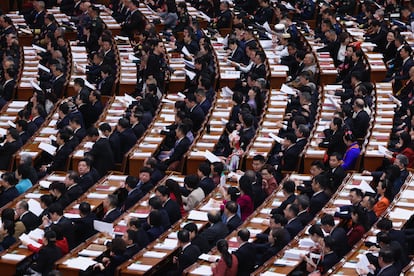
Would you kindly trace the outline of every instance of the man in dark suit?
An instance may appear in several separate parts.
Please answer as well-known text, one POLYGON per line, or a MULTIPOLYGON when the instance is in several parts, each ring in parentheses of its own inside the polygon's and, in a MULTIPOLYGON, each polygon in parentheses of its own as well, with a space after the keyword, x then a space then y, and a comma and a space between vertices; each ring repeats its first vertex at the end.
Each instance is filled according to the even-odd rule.
POLYGON ((43 1, 34 1, 33 4, 33 10, 26 15, 25 19, 27 23, 30 27, 32 29, 38 29, 40 30, 44 24, 44 18, 46 13, 45 10, 45 2, 43 1))
POLYGON ((123 239, 126 243, 126 249, 124 253, 125 256, 129 259, 131 258, 142 249, 136 242, 137 238, 137 231, 136 231, 129 229, 123 234, 123 239))
POLYGON ((16 129, 12 128, 10 128, 7 130, 5 142, 2 147, 1 145, 0 148, 0 170, 9 170, 10 163, 14 154, 19 150, 22 145, 19 134, 16 129))
POLYGON ((248 59, 245 53, 242 48, 242 47, 239 46, 238 43, 237 39, 233 38, 230 38, 228 41, 229 49, 232 51, 228 57, 228 60, 240 64, 248 64, 248 59))
POLYGON ((126 198, 124 204, 121 209, 122 211, 126 211, 136 204, 143 196, 144 195, 143 193, 139 187, 137 187, 138 181, 135 177, 131 176, 128 176, 125 182, 125 187, 128 193, 126 198))
POLYGON ((220 12, 217 17, 213 20, 216 22, 215 27, 218 29, 225 28, 229 28, 231 27, 232 19, 232 13, 229 8, 230 8, 229 3, 226 1, 224 1, 220 3, 220 8, 219 6, 220 12))
POLYGON ((250 275, 254 271, 255 259, 251 256, 255 256, 255 248, 253 244, 248 241, 250 237, 250 232, 246 229, 240 229, 237 234, 237 239, 240 245, 238 249, 234 253, 238 260, 238 271, 237 275, 244 276, 250 275))
POLYGON ((152 171, 151 168, 145 167, 140 168, 139 179, 137 186, 142 192, 143 194, 144 195, 151 191, 154 186, 152 182, 151 181, 151 175, 152 171))
POLYGON ((199 187, 203 189, 205 195, 208 195, 214 190, 215 186, 215 185, 213 181, 210 177, 211 171, 211 166, 206 163, 201 163, 198 168, 197 173, 197 174, 199 178, 199 187))
POLYGON ((64 129, 60 129, 56 136, 57 137, 56 142, 56 143, 58 147, 56 150, 56 152, 53 156, 48 153, 45 153, 51 156, 51 158, 52 162, 48 165, 44 165, 39 169, 43 172, 62 171, 66 171, 67 160, 69 155, 70 155, 73 150, 73 147, 68 142, 70 138, 71 137, 69 132, 64 129))
POLYGON ((264 52, 262 51, 257 51, 253 61, 254 63, 250 71, 249 72, 250 75, 255 77, 256 79, 261 78, 265 78, 267 77, 266 66, 264 62, 266 61, 266 56, 264 52))
POLYGON ((139 139, 140 139, 145 132, 146 130, 145 126, 142 124, 142 120, 143 116, 142 112, 134 112, 130 115, 129 119, 131 126, 132 129, 138 140, 139 139))
POLYGON ((203 123, 205 119, 205 115, 203 109, 198 105, 194 94, 190 93, 186 95, 185 104, 186 102, 187 112, 187 117, 191 119, 193 123, 193 132, 197 132, 199 130, 203 123))
POLYGON ((100 82, 101 78, 101 69, 103 65, 104 59, 103 55, 99 52, 95 52, 97 53, 93 53, 92 60, 92 64, 87 66, 86 65, 87 73, 86 71, 87 79, 90 83, 96 84, 100 82))
POLYGON ((216 211, 212 211, 208 212, 208 219, 211 226, 204 230, 200 235, 202 236, 208 241, 210 249, 215 246, 217 241, 226 237, 228 233, 228 229, 226 225, 222 222, 220 212, 216 211))
MULTIPOLYGON (((102 50, 102 54, 104 59, 103 61, 103 65, 101 71, 102 72, 103 67, 104 69, 104 65, 108 65, 106 72, 112 72, 111 66, 112 67, 117 67, 115 66, 116 62, 116 58, 115 53, 113 49, 112 40, 107 38, 104 38, 102 41, 102 47, 101 45, 102 50)), ((101 91, 103 95, 108 95, 106 94, 101 91)))
POLYGON ((131 0, 133 1, 130 1, 129 8, 130 12, 121 26, 122 30, 122 34, 127 36, 132 37, 136 31, 141 32, 144 28, 144 20, 138 10, 139 5, 139 1, 135 0, 131 0))
POLYGON ((338 52, 340 48, 340 43, 337 35, 335 31, 335 30, 332 29, 325 32, 325 36, 327 40, 328 44, 324 47, 321 48, 316 51, 319 52, 328 52, 336 65, 338 62, 337 55, 338 57, 338 52))
POLYGON ((66 75, 65 77, 63 66, 60 64, 52 64, 50 67, 51 73, 52 71, 53 76, 50 82, 51 82, 51 89, 50 93, 46 93, 46 99, 50 100, 54 103, 58 100, 64 96, 66 80, 66 75))
POLYGON ((326 171, 326 173, 325 174, 328 182, 327 187, 330 191, 331 193, 335 193, 338 188, 342 183, 342 182, 346 175, 345 170, 341 167, 342 156, 340 153, 334 152, 329 157, 329 165, 330 169, 326 171))
POLYGON ((357 99, 356 99, 353 106, 354 114, 354 118, 352 122, 352 129, 354 134, 357 139, 361 139, 364 138, 367 132, 369 125, 370 120, 370 116, 368 114, 364 109, 365 105, 364 100, 359 98, 357 99))
POLYGON ((174 258, 173 262, 177 264, 178 270, 176 274, 177 275, 182 275, 184 270, 188 267, 193 264, 197 261, 199 255, 201 255, 201 251, 200 250, 197 246, 190 243, 190 235, 189 231, 183 229, 179 231, 178 232, 177 236, 178 240, 178 243, 181 249, 178 256, 174 258))
POLYGON ((162 201, 163 205, 164 210, 165 209, 168 214, 171 225, 174 225, 182 216, 180 211, 180 207, 177 202, 171 199, 170 198, 170 192, 167 186, 163 185, 159 185, 161 186, 157 186, 155 193, 157 197, 158 195, 162 201))
POLYGON ((16 75, 16 71, 12 68, 7 68, 4 72, 5 81, 2 85, 0 95, 0 108, 2 108, 8 101, 12 100, 16 87, 16 83, 15 79, 16 75))
POLYGON ((114 156, 109 140, 105 137, 100 136, 97 128, 93 127, 88 130, 87 135, 90 141, 94 142, 92 149, 85 154, 92 157, 93 162, 93 166, 98 172, 100 176, 104 175, 114 168, 114 156))
POLYGON ((246 150, 251 141, 254 137, 256 134, 256 130, 253 124, 254 122, 254 118, 252 114, 245 112, 247 113, 242 113, 242 116, 241 116, 243 128, 240 132, 240 147, 244 150, 246 150))
POLYGON ((73 171, 69 171, 66 176, 64 182, 66 186, 67 189, 65 194, 69 202, 69 203, 74 201, 80 198, 80 197, 83 193, 83 190, 81 186, 77 183, 79 179, 79 175, 77 172, 73 171))
POLYGON ((208 242, 205 237, 202 236, 198 234, 198 229, 196 224, 192 222, 188 223, 182 228, 184 229, 188 231, 189 231, 190 235, 191 244, 195 245, 199 248, 202 253, 207 253, 210 251, 210 247, 208 242))
POLYGON ((283 142, 283 145, 284 149, 282 153, 281 161, 278 167, 278 170, 283 171, 292 171, 296 170, 296 168, 300 153, 302 152, 301 148, 297 146, 295 146, 296 140, 296 136, 292 133, 287 133, 283 142))
POLYGON ((335 224, 334 218, 333 216, 328 214, 324 214, 321 219, 321 227, 324 231, 326 233, 333 239, 334 243, 331 247, 332 250, 336 252, 337 256, 341 257, 345 255, 348 251, 349 247, 347 243, 347 236, 345 231, 344 228, 340 227, 336 227, 335 224))
POLYGON ((84 192, 88 190, 96 181, 94 180, 96 179, 92 170, 91 169, 91 163, 90 159, 86 158, 79 160, 78 166, 77 170, 78 168, 79 179, 78 183, 82 188, 84 192))
POLYGON ((209 112, 211 107, 211 103, 209 99, 207 99, 206 95, 206 91, 202 88, 198 88, 195 93, 196 100, 199 105, 203 111, 206 117, 209 112))
POLYGON ((272 209, 271 214, 279 214, 283 215, 283 212, 288 205, 294 203, 294 202, 296 198, 295 192, 296 188, 296 184, 292 181, 288 180, 283 183, 282 191, 285 197, 285 200, 277 207, 272 209))
POLYGON ((408 45, 404 45, 400 51, 400 55, 402 60, 402 67, 400 71, 395 73, 392 83, 394 84, 394 91, 399 91, 402 86, 402 82, 409 79, 410 78, 409 73, 410 67, 414 66, 414 62, 411 56, 412 50, 410 46, 408 45))
POLYGON ((297 216, 299 212, 299 208, 297 204, 289 204, 284 211, 285 217, 288 221, 284 228, 289 232, 291 239, 292 239, 302 230, 304 226, 301 221, 297 216))
POLYGON ((116 195, 110 194, 104 199, 103 204, 104 210, 106 210, 106 212, 103 217, 102 219, 104 222, 111 223, 115 221, 121 214, 120 210, 116 207, 118 204, 118 200, 116 195))
POLYGON ((325 193, 326 183, 326 178, 325 176, 320 174, 314 177, 311 185, 314 193, 310 199, 309 209, 309 213, 313 216, 315 216, 325 205, 329 200, 329 196, 325 193))
POLYGON ((58 108, 58 115, 59 117, 57 121, 56 128, 58 129, 62 129, 67 126, 69 125, 70 118, 69 113, 70 113, 70 109, 68 104, 69 103, 65 102, 61 104, 60 104, 58 108))
POLYGON ((372 31, 370 35, 366 37, 365 42, 370 42, 377 45, 374 50, 376 51, 374 52, 383 52, 387 43, 387 31, 382 28, 381 27, 381 23, 376 19, 375 19, 371 21, 371 27, 372 31))
POLYGON ((399 243, 403 251, 403 254, 406 254, 407 250, 406 238, 405 233, 401 230, 399 230, 393 229, 392 221, 387 218, 383 218, 377 222, 377 227, 380 231, 388 234, 390 238, 391 241, 395 241, 399 243))
POLYGON ((226 224, 230 234, 233 231, 238 229, 238 227, 242 224, 242 220, 241 219, 237 213, 238 209, 238 205, 236 202, 232 201, 228 201, 225 206, 224 211, 224 215, 226 219, 226 224))
POLYGON ((378 262, 380 269, 375 275, 378 276, 390 276, 399 275, 400 271, 398 271, 394 264, 396 260, 394 259, 394 255, 392 249, 388 246, 385 247, 380 249, 379 253, 378 262))
POLYGON ((167 153, 167 157, 164 157, 159 165, 161 170, 166 170, 169 166, 175 162, 180 161, 190 147, 191 143, 189 139, 186 135, 187 131, 187 127, 183 124, 179 124, 175 131, 177 139, 175 143, 175 146, 167 153))
POLYGON ((38 217, 33 213, 29 210, 29 206, 27 202, 28 201, 23 200, 19 201, 16 205, 16 211, 15 209, 16 214, 19 219, 24 225, 26 229, 26 234, 35 229, 39 226, 41 222, 40 222, 38 217))
POLYGON ((297 196, 294 203, 298 205, 299 211, 298 215, 297 216, 303 225, 307 225, 313 218, 313 216, 309 213, 308 209, 309 205, 309 198, 306 194, 302 194, 297 196))
POLYGON ((121 155, 124 156, 135 144, 137 140, 137 139, 133 131, 130 127, 128 119, 122 118, 120 118, 117 125, 117 132, 119 133, 119 137, 121 145, 121 155))
POLYGON ((78 142, 81 143, 86 136, 86 130, 83 126, 82 128, 83 121, 81 117, 83 115, 81 114, 76 114, 80 111, 75 111, 77 112, 71 112, 69 115, 69 125, 70 127, 73 131, 73 135, 76 137, 78 142))

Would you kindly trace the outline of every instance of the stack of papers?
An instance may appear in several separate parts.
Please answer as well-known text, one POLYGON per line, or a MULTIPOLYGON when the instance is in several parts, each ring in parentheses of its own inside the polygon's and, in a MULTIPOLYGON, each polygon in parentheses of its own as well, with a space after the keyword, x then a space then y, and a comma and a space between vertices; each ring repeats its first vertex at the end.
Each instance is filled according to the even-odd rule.
POLYGON ((199 275, 212 275, 212 271, 210 266, 204 265, 202 265, 198 267, 191 272, 192 274, 199 275))
POLYGON ((143 254, 143 257, 154 258, 162 258, 166 256, 168 254, 165 252, 149 251, 148 251, 143 254))
POLYGON ((203 212, 195 210, 191 210, 188 216, 188 220, 193 220, 204 221, 208 221, 207 212, 203 212))
POLYGON ((151 265, 147 265, 137 264, 135 263, 130 265, 129 264, 128 269, 133 270, 143 271, 147 271, 153 267, 151 265))
POLYGON ((97 263, 97 262, 92 259, 85 257, 76 257, 78 258, 73 258, 69 259, 63 263, 65 265, 69 267, 79 269, 84 271, 89 267, 97 263))

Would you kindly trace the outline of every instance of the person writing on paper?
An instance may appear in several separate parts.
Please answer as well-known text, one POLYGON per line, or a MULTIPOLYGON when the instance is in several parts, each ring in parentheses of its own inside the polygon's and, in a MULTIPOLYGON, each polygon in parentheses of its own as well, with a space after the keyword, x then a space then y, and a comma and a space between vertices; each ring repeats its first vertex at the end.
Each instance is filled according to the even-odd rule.
POLYGON ((55 171, 65 171, 67 160, 68 157, 73 150, 73 146, 69 142, 71 135, 66 129, 62 129, 57 132, 56 138, 56 142, 58 147, 54 156, 50 155, 52 162, 47 165, 45 164, 41 166, 40 171, 43 175, 55 171))
MULTIPOLYGON (((51 225, 50 230, 54 231, 56 234, 56 245, 61 251, 62 255, 66 255, 69 251, 69 248, 68 244, 67 239, 63 236, 61 227, 57 225, 51 225)), ((38 254, 44 244, 42 239, 38 239, 37 241, 33 241, 33 243, 30 243, 26 240, 22 240, 22 244, 26 246, 31 251, 38 254), (40 245, 39 247, 37 246, 40 245)))
POLYGON ((220 254, 221 256, 220 260, 216 263, 213 263, 210 265, 212 270, 213 276, 236 276, 238 271, 238 260, 236 256, 237 255, 232 254, 229 252, 228 243, 225 239, 220 239, 222 240, 217 241, 216 246, 217 250, 220 254))
POLYGON ((373 265, 371 263, 367 269, 363 269, 359 268, 356 269, 359 275, 367 275, 386 276, 390 276, 399 275, 400 271, 394 266, 395 260, 394 253, 390 246, 386 246, 379 251, 378 262, 379 267, 378 269, 373 265), (374 273, 375 274, 369 273, 368 269, 376 270, 378 271, 374 273))
POLYGON ((28 270, 29 275, 35 273, 43 275, 48 275, 53 269, 56 261, 61 258, 62 254, 60 249, 56 245, 56 234, 53 230, 49 230, 45 232, 43 239, 43 247, 39 251, 36 259, 30 266, 28 270))

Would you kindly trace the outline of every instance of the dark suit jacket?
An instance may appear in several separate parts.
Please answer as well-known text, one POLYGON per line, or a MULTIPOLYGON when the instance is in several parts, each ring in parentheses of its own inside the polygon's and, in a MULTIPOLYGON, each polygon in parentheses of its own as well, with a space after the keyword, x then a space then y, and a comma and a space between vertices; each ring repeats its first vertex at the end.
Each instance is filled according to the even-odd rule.
POLYGON ((248 146, 255 135, 256 134, 256 130, 253 126, 247 129, 243 129, 240 133, 240 147, 244 150, 246 150, 247 146, 248 146))
POLYGON ((11 100, 15 89, 16 81, 13 79, 10 81, 4 86, 3 87, 2 94, 1 92, 0 98, 1 98, 6 102, 11 100))
POLYGON ((295 145, 293 145, 285 150, 284 150, 282 159, 282 163, 281 170, 284 171, 293 171, 296 169, 300 153, 301 153, 303 149, 302 149, 294 144, 295 145))
POLYGON ((36 262, 34 262, 31 266, 32 269, 42 274, 43 275, 47 275, 53 270, 55 262, 62 257, 62 253, 60 249, 60 248, 55 245, 49 245, 42 247, 38 253, 37 256, 36 262))
POLYGON ((135 30, 136 31, 142 31, 144 28, 143 19, 141 16, 140 12, 137 10, 136 11, 131 14, 133 15, 128 16, 125 21, 122 25, 122 29, 123 33, 129 36, 132 36, 135 30))
POLYGON ((114 131, 108 138, 110 143, 111 148, 114 155, 114 159, 115 163, 121 163, 123 159, 123 155, 121 149, 121 145, 120 134, 118 131, 114 131))
POLYGON ((211 102, 207 99, 205 100, 201 103, 199 104, 205 115, 207 115, 211 107, 211 102))
POLYGON ((248 242, 240 246, 238 250, 234 252, 238 260, 238 271, 237 275, 242 276, 247 276, 254 271, 255 262, 255 258, 251 256, 255 256, 255 248, 253 244, 248 242))
POLYGON ((29 233, 31 231, 35 229, 40 225, 40 221, 38 217, 33 213, 29 211, 28 213, 24 214, 20 220, 25 225, 26 231, 25 233, 29 233))
POLYGON ((19 150, 22 145, 20 139, 13 142, 7 142, 2 146, 0 148, 0 170, 8 170, 9 168, 10 163, 12 159, 13 154, 14 154, 19 150))
POLYGON ((229 233, 233 232, 233 231, 238 229, 238 228, 242 223, 242 221, 240 217, 236 214, 229 220, 228 220, 226 224, 229 231, 229 233))
POLYGON ((214 190, 215 186, 214 182, 213 181, 210 177, 206 177, 201 180, 200 179, 199 185, 203 190, 205 195, 208 195, 214 190))
POLYGON ((291 239, 292 239, 302 230, 304 226, 301 221, 297 216, 296 218, 295 218, 286 224, 284 228, 289 232, 291 239))
POLYGON ((180 208, 179 204, 175 201, 171 199, 170 199, 166 201, 163 207, 166 211, 168 214, 170 221, 172 225, 176 223, 182 217, 181 215, 180 208))
POLYGON ((121 150, 122 156, 128 152, 135 144, 137 140, 137 138, 134 133, 132 129, 128 128, 128 129, 123 130, 125 131, 119 133, 119 136, 121 144, 121 150))
POLYGON ((111 96, 113 87, 115 82, 115 80, 114 76, 110 75, 107 78, 103 79, 97 84, 97 88, 101 91, 102 95, 111 96))
POLYGON ((367 132, 369 126, 370 118, 366 111, 362 110, 357 115, 353 120, 353 127, 352 129, 356 138, 364 138, 367 132))
POLYGON ((185 249, 181 251, 178 257, 178 275, 182 275, 184 270, 188 267, 193 264, 197 261, 199 255, 201 255, 201 251, 200 250, 196 245, 190 244, 185 249))
POLYGON ((145 248, 150 242, 148 238, 148 236, 146 232, 141 228, 137 230, 137 245, 141 248, 145 248))
MULTIPOLYGON (((113 49, 109 50, 105 55, 104 53, 104 59, 103 64, 106 64, 112 66, 111 68, 115 65, 116 57, 115 58, 115 53, 113 49)), ((112 85, 111 88, 112 90, 112 85)), ((107 95, 106 93, 105 95, 107 95)))
POLYGON ((210 249, 215 246, 217 241, 226 237, 228 233, 228 229, 226 225, 222 222, 221 221, 212 225, 201 233, 200 236, 204 237, 208 242, 210 247, 210 249))
POLYGON ((106 138, 99 138, 94 144, 92 148, 92 149, 87 153, 93 157, 93 167, 97 170, 100 175, 101 176, 106 175, 108 171, 113 169, 115 164, 114 163, 114 156, 109 140, 106 138))
POLYGON ((17 189, 13 186, 8 189, 3 191, 3 192, 0 196, 0 207, 2 207, 13 200, 14 199, 19 196, 19 191, 18 193, 17 189))
POLYGON ((86 129, 82 127, 80 128, 75 132, 74 133, 74 137, 75 135, 80 143, 86 136, 86 129))
POLYGON ((302 224, 303 225, 307 225, 313 218, 313 217, 306 209, 305 211, 299 212, 298 216, 297 216, 302 224))
POLYGON ((237 63, 244 64, 248 64, 247 56, 246 55, 242 48, 238 46, 235 51, 228 59, 237 63))
POLYGON ((138 140, 139 139, 140 139, 145 132, 145 128, 143 124, 141 123, 139 123, 135 125, 132 129, 134 133, 138 140))
POLYGON ((330 42, 329 42, 327 46, 324 47, 317 50, 317 52, 329 52, 329 53, 331 57, 334 61, 334 63, 337 67, 338 63, 337 55, 340 48, 340 43, 338 39, 336 41, 330 42))
POLYGON ((66 169, 66 164, 68 157, 71 153, 73 150, 73 148, 67 143, 65 143, 61 148, 57 150, 50 167, 48 169, 49 172, 56 171, 65 171, 66 169))
POLYGON ((334 245, 332 249, 333 250, 337 253, 337 256, 341 257, 345 255, 348 251, 349 247, 347 243, 347 236, 345 231, 344 228, 340 227, 335 227, 330 234, 330 235, 334 241, 334 245))
POLYGON ((58 120, 56 127, 59 129, 61 129, 69 125, 70 119, 69 114, 67 115, 61 119, 58 120))
POLYGON ((292 194, 286 198, 280 205, 281 206, 272 209, 271 213, 274 214, 279 214, 283 215, 283 211, 287 206, 295 201, 296 197, 296 195, 294 194, 292 194))
POLYGON ((346 173, 342 166, 338 166, 332 173, 332 169, 329 169, 325 174, 328 180, 329 186, 332 191, 335 192, 341 184, 346 175, 346 173))
POLYGON ((189 109, 188 116, 192 121, 193 123, 193 131, 196 132, 199 130, 205 119, 205 115, 203 109, 197 104, 192 110, 191 112, 189 109))
POLYGON ((75 244, 79 244, 83 242, 96 233, 96 230, 94 230, 93 221, 96 220, 96 215, 93 213, 91 213, 85 217, 81 218, 76 218, 72 219, 72 220, 74 224, 74 230, 75 244))
POLYGON ((409 71, 412 66, 414 66, 414 62, 412 58, 409 58, 404 64, 404 61, 402 67, 401 71, 396 73, 395 78, 397 80, 405 80, 409 79, 409 71))
POLYGON ((80 175, 78 183, 82 188, 83 192, 86 192, 95 182, 93 177, 91 173, 89 171, 88 173, 81 176, 80 175))
POLYGON ((66 195, 67 197, 69 202, 72 202, 79 198, 83 194, 83 190, 81 186, 78 184, 76 184, 68 189, 67 188, 66 195))
POLYGON ((124 253, 124 254, 128 260, 129 259, 132 258, 135 254, 139 252, 142 248, 136 244, 133 244, 126 248, 126 249, 124 253))
POLYGON ((205 237, 198 235, 190 242, 195 245, 199 248, 202 253, 208 253, 210 251, 210 247, 208 242, 205 237))
POLYGON ((399 275, 399 271, 395 268, 396 267, 392 265, 386 268, 383 271, 379 271, 377 275, 376 273, 376 276, 392 276, 399 275))
POLYGON ((142 192, 139 188, 134 188, 136 189, 131 190, 126 199, 124 204, 123 209, 125 211, 129 209, 133 206, 143 197, 143 193, 142 192))
POLYGON ((115 208, 115 209, 108 213, 109 214, 104 215, 103 219, 102 219, 104 222, 111 223, 115 221, 121 214, 120 210, 117 208, 115 208))
POLYGON ((313 196, 310 199, 309 209, 309 213, 313 216, 315 216, 325 205, 329 200, 330 199, 328 195, 323 191, 313 196))
POLYGON ((165 161, 165 163, 167 166, 176 161, 180 161, 183 157, 189 148, 191 144, 190 139, 189 141, 188 137, 184 137, 174 148, 174 151, 170 158, 165 161))
POLYGON ((259 66, 253 65, 253 66, 251 70, 250 71, 251 73, 255 75, 259 78, 266 78, 266 68, 265 64, 261 63, 263 64, 257 65, 259 66))

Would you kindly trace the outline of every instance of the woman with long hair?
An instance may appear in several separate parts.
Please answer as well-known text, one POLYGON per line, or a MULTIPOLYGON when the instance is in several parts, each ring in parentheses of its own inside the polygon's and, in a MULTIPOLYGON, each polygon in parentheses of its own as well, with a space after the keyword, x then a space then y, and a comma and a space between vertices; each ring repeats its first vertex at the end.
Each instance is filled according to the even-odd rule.
POLYGON ((214 276, 233 276, 237 275, 238 265, 238 261, 237 257, 229 252, 228 245, 227 241, 225 239, 221 239, 217 241, 216 245, 217 249, 221 256, 220 260, 216 263, 212 263, 211 266, 212 271, 214 276))
POLYGON ((368 224, 368 220, 366 211, 363 207, 359 206, 354 206, 356 207, 352 207, 351 214, 352 223, 347 233, 348 243, 349 248, 351 248, 362 238, 364 234, 368 229, 369 228, 368 224))
POLYGON ((238 205, 239 204, 241 211, 241 217, 242 221, 245 221, 247 217, 251 215, 253 213, 254 209, 253 198, 252 183, 251 179, 248 176, 244 175, 240 178, 239 182, 240 196, 237 200, 238 205))
POLYGON ((186 212, 183 207, 182 196, 182 195, 178 182, 172 179, 167 179, 165 184, 168 188, 170 192, 170 199, 177 202, 179 204, 180 208, 180 212, 183 217, 186 213, 186 212))
POLYGON ((390 159, 391 163, 394 163, 395 159, 398 154, 402 154, 406 156, 407 157, 409 162, 408 163, 407 167, 412 168, 414 165, 414 144, 412 140, 411 135, 407 132, 405 131, 400 134, 399 141, 396 145, 396 147, 397 151, 393 153, 391 160, 390 159))

